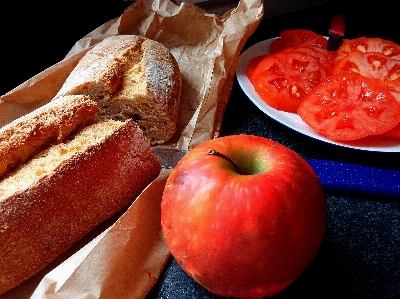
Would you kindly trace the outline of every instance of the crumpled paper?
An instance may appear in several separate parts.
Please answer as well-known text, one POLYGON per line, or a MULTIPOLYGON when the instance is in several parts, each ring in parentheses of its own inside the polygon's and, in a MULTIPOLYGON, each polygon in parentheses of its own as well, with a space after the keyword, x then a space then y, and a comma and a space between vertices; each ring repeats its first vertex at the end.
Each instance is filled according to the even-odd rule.
MULTIPOLYGON (((163 147, 168 147, 187 150, 207 140, 218 137, 225 108, 229 99, 240 52, 249 36, 255 31, 263 14, 263 0, 240 0, 237 7, 220 16, 209 14, 197 6, 183 2, 179 6, 168 0, 138 0, 130 5, 119 18, 111 20, 92 31, 76 43, 63 60, 33 77, 0 98, 0 127, 48 102, 53 98, 69 74, 84 54, 96 44, 109 36, 121 34, 132 34, 144 36, 162 42, 175 57, 181 70, 183 82, 177 134, 163 147)), ((101 225, 39 274, 2 296, 2 298, 144 298, 159 277, 170 255, 162 235, 160 220, 160 205, 162 193, 169 170, 164 169, 156 180, 145 189, 126 211, 101 225)))

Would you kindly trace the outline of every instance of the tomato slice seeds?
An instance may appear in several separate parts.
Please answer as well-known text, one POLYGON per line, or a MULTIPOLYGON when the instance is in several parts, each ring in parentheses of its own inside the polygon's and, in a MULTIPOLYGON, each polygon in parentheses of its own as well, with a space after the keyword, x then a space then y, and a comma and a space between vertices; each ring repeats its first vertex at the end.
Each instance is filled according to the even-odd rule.
POLYGON ((315 57, 302 52, 292 51, 283 51, 278 53, 266 56, 260 61, 253 71, 250 79, 256 91, 267 104, 276 109, 288 112, 296 113, 299 106, 303 98, 317 85, 326 79, 329 73, 315 57))
POLYGON ((339 140, 343 141, 359 139, 371 135, 378 135, 387 132, 397 126, 400 122, 400 106, 394 97, 386 87, 376 81, 354 73, 338 73, 330 76, 326 81, 321 84, 308 96, 304 100, 297 111, 303 121, 316 131, 334 140, 339 140))
POLYGON ((355 51, 336 62, 333 68, 333 73, 342 72, 342 71, 356 73, 360 74, 369 78, 374 79, 386 84, 400 104, 400 60, 396 60, 377 52, 365 52, 355 51))
POLYGON ((337 51, 336 62, 343 58, 350 53, 358 52, 365 53, 379 53, 385 56, 396 60, 400 60, 400 45, 388 40, 378 38, 360 37, 358 38, 345 40, 341 46, 337 51))
POLYGON ((331 72, 334 64, 334 59, 336 55, 335 51, 327 51, 326 49, 315 47, 305 45, 301 45, 299 46, 295 46, 286 48, 281 51, 286 52, 299 52, 313 57, 317 59, 326 70, 327 72, 331 72))

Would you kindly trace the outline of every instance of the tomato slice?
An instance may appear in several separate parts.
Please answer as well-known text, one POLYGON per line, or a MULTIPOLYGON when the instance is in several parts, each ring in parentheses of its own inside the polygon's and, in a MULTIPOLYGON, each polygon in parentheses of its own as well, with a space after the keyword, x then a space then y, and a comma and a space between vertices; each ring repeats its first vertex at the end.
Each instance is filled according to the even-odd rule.
POLYGON ((252 74, 252 82, 256 91, 267 104, 276 109, 295 113, 304 97, 317 85, 326 79, 329 73, 315 57, 300 52, 292 51, 285 51, 266 56, 260 61, 252 74))
POLYGON ((400 138, 400 124, 398 125, 392 129, 387 132, 383 133, 384 136, 395 138, 400 138))
POLYGON ((261 61, 267 56, 265 55, 261 56, 260 56, 252 58, 249 63, 247 70, 247 76, 252 84, 254 85, 254 81, 253 76, 254 73, 256 68, 261 61))
POLYGON ((354 51, 346 56, 335 64, 333 68, 333 73, 341 72, 341 71, 357 73, 372 79, 378 80, 385 84, 386 84, 400 104, 400 60, 396 60, 377 52, 366 52, 354 51))
POLYGON ((334 59, 336 55, 337 54, 333 51, 329 51, 325 49, 317 47, 305 45, 302 45, 298 46, 294 46, 288 47, 282 50, 282 51, 289 52, 294 52, 292 51, 304 53, 308 55, 312 56, 318 60, 327 71, 327 72, 331 72, 333 68, 334 63, 334 59))
POLYGON ((282 39, 288 42, 293 45, 300 45, 298 44, 306 45, 310 45, 318 47, 325 49, 327 48, 327 43, 328 43, 327 39, 320 35, 312 31, 304 29, 294 29, 290 30, 286 30, 282 31, 280 35, 282 39))
POLYGON ((368 52, 373 52, 378 53, 396 60, 400 60, 400 45, 388 40, 377 38, 359 37, 361 38, 357 38, 344 41, 337 51, 336 61, 338 61, 346 56, 350 53, 357 52, 367 53, 368 52))
POLYGON ((339 140, 343 141, 359 139, 371 135, 376 135, 384 133, 392 129, 400 123, 400 106, 394 97, 385 86, 376 81, 355 73, 338 73, 332 75, 324 82, 314 89, 314 92, 307 96, 299 107, 298 112, 303 121, 316 131, 334 140, 339 140))
POLYGON ((384 81, 392 81, 394 82, 400 80, 400 60, 395 60, 388 57, 382 54, 374 52, 356 52, 348 53, 348 55, 334 64, 333 72, 338 72, 342 71, 358 73, 370 78, 379 80, 384 81))
POLYGON ((312 31, 304 29, 292 29, 288 30, 285 30, 280 33, 280 38, 275 39, 271 44, 270 49, 271 47, 271 53, 275 53, 287 47, 305 45, 326 49, 327 49, 328 40, 321 35, 320 35, 312 31))
POLYGON ((277 38, 276 38, 271 42, 269 50, 271 54, 274 54, 280 52, 284 49, 290 46, 291 45, 287 45, 283 39, 279 37, 277 38))

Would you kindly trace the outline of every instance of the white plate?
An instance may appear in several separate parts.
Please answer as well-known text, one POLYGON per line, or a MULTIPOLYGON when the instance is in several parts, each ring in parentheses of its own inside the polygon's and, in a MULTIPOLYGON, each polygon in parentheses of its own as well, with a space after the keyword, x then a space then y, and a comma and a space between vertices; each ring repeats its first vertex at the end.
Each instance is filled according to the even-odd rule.
POLYGON ((383 136, 371 136, 354 141, 348 142, 340 142, 332 140, 318 133, 312 129, 307 124, 303 122, 299 115, 277 110, 271 107, 262 100, 255 91, 246 74, 250 60, 255 57, 269 54, 269 48, 270 44, 274 38, 272 38, 258 43, 250 47, 243 52, 240 57, 236 74, 239 85, 252 102, 262 111, 270 117, 284 125, 298 132, 316 139, 335 145, 356 149, 380 152, 400 152, 400 140, 383 136))

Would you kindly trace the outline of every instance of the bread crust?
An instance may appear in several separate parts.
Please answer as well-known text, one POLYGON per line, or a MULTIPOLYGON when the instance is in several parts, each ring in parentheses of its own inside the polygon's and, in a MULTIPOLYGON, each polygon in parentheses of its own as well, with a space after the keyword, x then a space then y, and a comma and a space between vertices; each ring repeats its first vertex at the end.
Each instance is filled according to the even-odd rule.
POLYGON ((97 102, 102 110, 100 115, 107 118, 122 120, 132 118, 140 127, 152 145, 164 143, 172 138, 176 130, 182 84, 182 78, 178 63, 174 57, 166 47, 160 43, 150 39, 133 35, 118 35, 107 38, 98 44, 82 58, 66 80, 56 96, 77 94, 88 95, 92 100, 97 102))
POLYGON ((148 184, 159 174, 161 167, 148 142, 136 124, 131 119, 121 125, 108 137, 82 153, 76 154, 59 165, 52 174, 41 178, 37 183, 26 190, 14 194, 0 201, 0 295, 37 273, 96 226, 131 203, 148 184))
POLYGON ((77 130, 93 120, 100 111, 96 103, 90 100, 88 96, 67 96, 61 97, 39 108, 24 116, 19 118, 0 129, 0 179, 4 177, 8 172, 21 163, 26 161, 46 145, 60 142, 72 132, 77 130))

